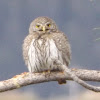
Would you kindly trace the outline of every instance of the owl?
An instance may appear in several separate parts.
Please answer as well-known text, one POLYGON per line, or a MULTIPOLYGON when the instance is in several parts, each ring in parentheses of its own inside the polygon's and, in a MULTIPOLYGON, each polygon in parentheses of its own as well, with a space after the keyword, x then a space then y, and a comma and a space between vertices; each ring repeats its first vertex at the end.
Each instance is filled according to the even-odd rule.
MULTIPOLYGON (((53 59, 59 60, 62 63, 68 67, 70 62, 71 57, 71 53, 70 44, 69 44, 67 36, 62 32, 59 30, 55 22, 51 19, 47 17, 39 17, 37 18, 31 22, 29 29, 29 33, 24 40, 23 47, 23 57, 26 65, 27 65, 29 72, 37 73, 41 72, 52 71, 59 71, 64 72, 62 68, 62 66, 58 66, 54 64, 53 59)), ((67 83, 66 82, 66 80, 62 79, 58 79, 60 80, 57 80, 59 84, 67 83)))

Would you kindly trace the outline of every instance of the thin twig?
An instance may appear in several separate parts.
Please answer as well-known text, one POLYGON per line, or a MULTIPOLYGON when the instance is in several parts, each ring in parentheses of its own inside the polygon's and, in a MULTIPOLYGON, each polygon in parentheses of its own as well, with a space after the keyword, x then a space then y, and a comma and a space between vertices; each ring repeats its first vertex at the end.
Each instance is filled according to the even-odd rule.
POLYGON ((84 87, 88 89, 96 92, 100 92, 100 87, 98 87, 91 85, 87 83, 81 79, 73 72, 67 67, 60 62, 59 60, 55 60, 54 62, 59 66, 63 66, 62 67, 65 72, 65 73, 69 74, 74 81, 78 83, 84 87))

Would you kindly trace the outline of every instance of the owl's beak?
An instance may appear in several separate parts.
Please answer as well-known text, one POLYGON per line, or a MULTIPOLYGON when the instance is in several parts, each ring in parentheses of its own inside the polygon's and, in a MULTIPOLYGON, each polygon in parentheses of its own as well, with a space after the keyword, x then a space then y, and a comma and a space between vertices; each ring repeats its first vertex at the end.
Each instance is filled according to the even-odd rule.
POLYGON ((47 31, 46 30, 45 26, 42 27, 43 32, 47 31))

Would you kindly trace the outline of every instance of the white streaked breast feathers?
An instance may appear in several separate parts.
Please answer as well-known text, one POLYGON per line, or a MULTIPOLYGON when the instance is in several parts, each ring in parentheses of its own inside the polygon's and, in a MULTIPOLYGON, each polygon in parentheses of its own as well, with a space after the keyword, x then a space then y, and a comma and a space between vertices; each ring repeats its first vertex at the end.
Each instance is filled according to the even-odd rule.
POLYGON ((53 39, 48 39, 42 40, 44 39, 39 39, 37 40, 33 39, 30 45, 28 53, 29 58, 28 63, 28 68, 30 72, 39 72, 47 70, 59 69, 61 68, 57 68, 59 67, 53 65, 52 57, 54 59, 58 59, 63 63, 62 55, 61 51, 58 50, 55 43, 53 39))

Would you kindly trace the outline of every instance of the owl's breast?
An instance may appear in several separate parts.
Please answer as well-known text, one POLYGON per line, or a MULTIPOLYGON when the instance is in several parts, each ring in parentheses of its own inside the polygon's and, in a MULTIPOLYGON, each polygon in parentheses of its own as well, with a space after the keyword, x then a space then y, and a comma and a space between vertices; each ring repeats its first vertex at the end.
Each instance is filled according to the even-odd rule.
POLYGON ((58 59, 63 63, 62 55, 61 51, 57 50, 59 49, 57 48, 55 43, 53 39, 39 39, 37 40, 33 39, 29 48, 28 54, 29 58, 28 63, 28 67, 30 72, 39 72, 43 71, 48 70, 58 69, 56 68, 58 67, 53 65, 53 60, 51 59, 58 59))

